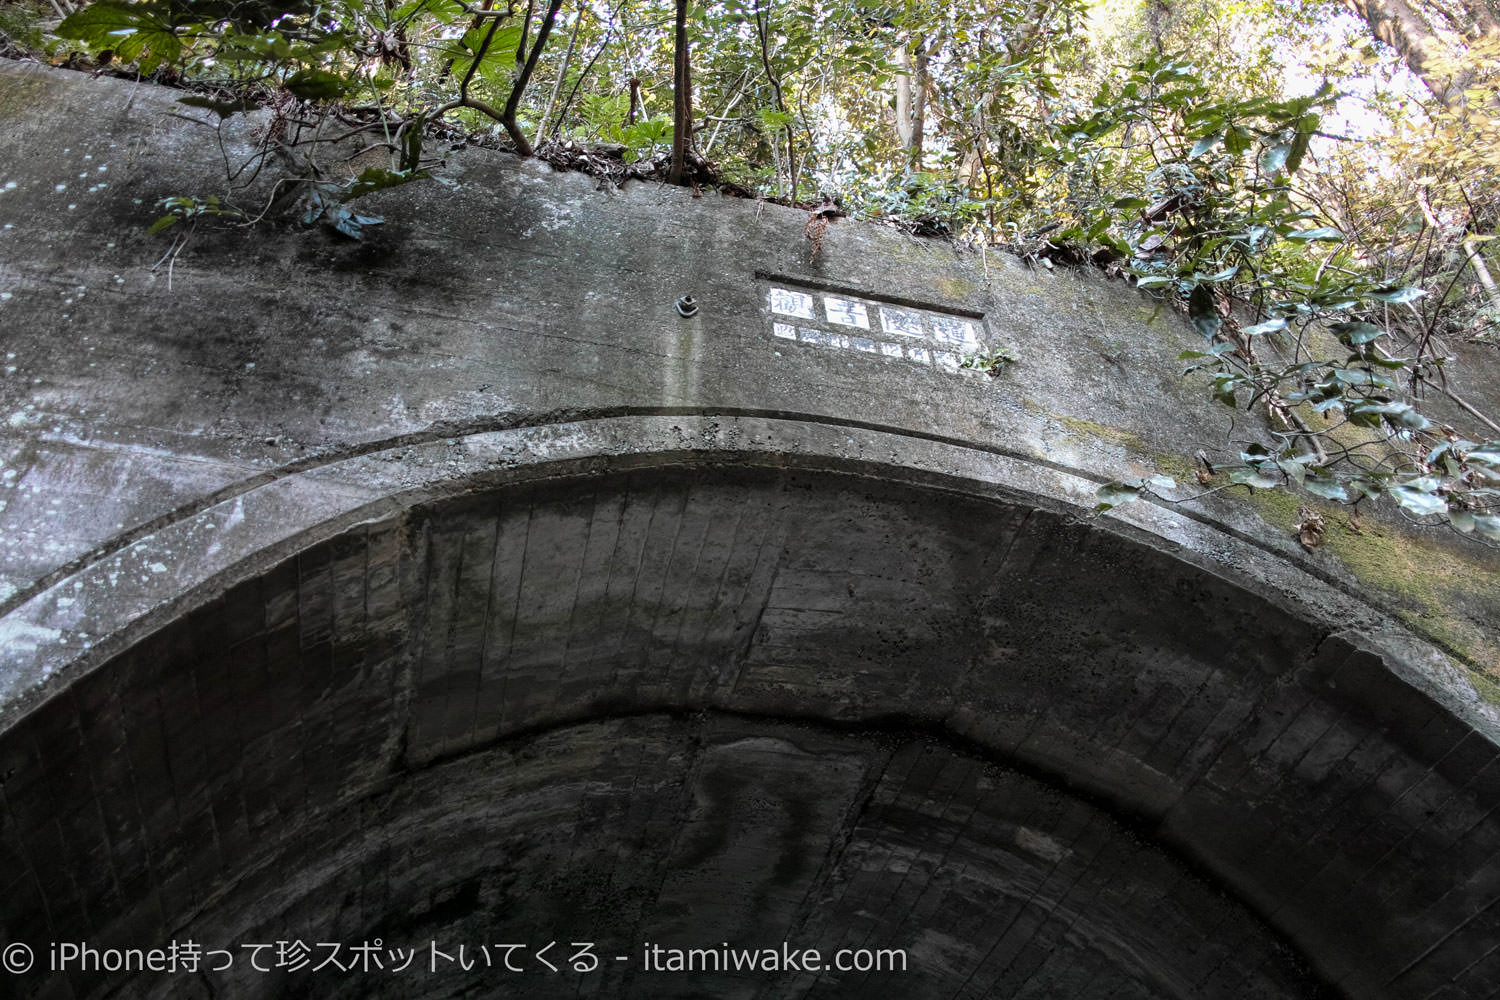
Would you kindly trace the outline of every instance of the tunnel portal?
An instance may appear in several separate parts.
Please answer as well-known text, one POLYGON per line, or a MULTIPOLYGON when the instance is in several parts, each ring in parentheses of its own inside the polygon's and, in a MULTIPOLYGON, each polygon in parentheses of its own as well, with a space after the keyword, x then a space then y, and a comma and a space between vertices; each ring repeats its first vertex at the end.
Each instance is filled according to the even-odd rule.
MULTIPOLYGON (((55 1000, 378 997, 904 998, 1487 1000, 1500 984, 1499 578, 1491 551, 1379 519, 1346 528, 1328 511, 1326 545, 1299 544, 1299 497, 1193 486, 1204 449, 1271 439, 1260 415, 1228 410, 1171 360, 1204 342, 1171 308, 1116 280, 841 219, 810 244, 805 211, 637 183, 618 189, 486 149, 455 150, 433 177, 361 200, 386 220, 357 240, 295 225, 199 227, 185 247, 148 231, 152 205, 222 185, 226 159, 254 157, 261 120, 236 114, 210 143, 167 88, 0 61, 0 325, 0 954, 2 995, 55 1000), (182 946, 200 949, 190 971, 122 971, 111 962, 182 946), (1151 495, 1099 514, 1100 485, 1165 471, 1151 495)), ((1480 356, 1446 368, 1455 395, 1494 405, 1480 356)), ((242 196, 270 202, 271 171, 242 196)))

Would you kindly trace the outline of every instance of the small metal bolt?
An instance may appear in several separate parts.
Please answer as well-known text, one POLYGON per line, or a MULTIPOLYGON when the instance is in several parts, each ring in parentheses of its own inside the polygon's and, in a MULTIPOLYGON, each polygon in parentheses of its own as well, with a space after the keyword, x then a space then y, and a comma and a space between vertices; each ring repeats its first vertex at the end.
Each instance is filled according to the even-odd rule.
POLYGON ((699 310, 699 306, 695 298, 691 295, 683 295, 676 302, 675 307, 677 312, 685 318, 693 317, 699 310))

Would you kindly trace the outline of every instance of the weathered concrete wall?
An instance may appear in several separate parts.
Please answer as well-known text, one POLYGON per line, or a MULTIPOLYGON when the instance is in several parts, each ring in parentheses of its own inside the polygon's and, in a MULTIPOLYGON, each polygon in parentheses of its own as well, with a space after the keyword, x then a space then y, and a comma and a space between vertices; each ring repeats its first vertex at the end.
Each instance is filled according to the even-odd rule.
MULTIPOLYGON (((0 853, 6 942, 80 940, 137 948, 189 937, 219 948, 260 939, 442 943, 595 939, 611 949, 771 942, 909 948, 911 971, 882 977, 663 977, 627 963, 590 976, 527 979, 526 995, 675 996, 1237 996, 1486 996, 1500 983, 1496 715, 1472 685, 1493 654, 1494 557, 1366 522, 1370 548, 1303 553, 1272 506, 1140 504, 1088 519, 1097 483, 1187 455, 1226 418, 1171 369, 1192 335, 1142 297, 1089 275, 1045 273, 842 222, 810 260, 801 213, 656 187, 601 192, 592 180, 477 151, 456 155, 440 180, 379 196, 389 223, 360 245, 302 230, 198 231, 168 268, 142 224, 159 196, 217 190, 218 151, 201 130, 166 116, 174 95, 128 84, 0 65, 0 323, 5 351, 0 434, 0 853), (947 370, 939 360, 967 337, 1010 346, 1020 360, 998 380, 947 370), (701 302, 690 320, 672 308, 683 293, 701 302)), ((244 965, 207 978, 37 974, 0 981, 38 995, 451 995, 506 980, 452 970, 418 979, 257 974, 244 965)))

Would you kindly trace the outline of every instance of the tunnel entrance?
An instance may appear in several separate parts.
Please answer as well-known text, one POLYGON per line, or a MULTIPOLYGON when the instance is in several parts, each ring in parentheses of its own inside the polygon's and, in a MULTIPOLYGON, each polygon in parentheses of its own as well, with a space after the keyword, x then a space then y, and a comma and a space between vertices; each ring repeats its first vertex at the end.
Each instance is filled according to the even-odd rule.
POLYGON ((5 895, 5 925, 16 940, 142 949, 189 941, 230 954, 194 975, 65 973, 22 980, 37 996, 456 996, 855 997, 883 989, 904 997, 1307 997, 1343 994, 1401 927, 1348 901, 1405 885, 1367 856, 1390 841, 1355 838, 1391 809, 1380 796, 1393 766, 1432 751, 1442 720, 1424 715, 1420 747, 1389 716, 1414 697, 1342 639, 1167 551, 1038 506, 860 470, 677 461, 458 492, 317 542, 198 606, 75 681, 3 734, 4 845, 16 877, 5 895), (788 948, 853 968, 725 970, 730 951, 788 948))

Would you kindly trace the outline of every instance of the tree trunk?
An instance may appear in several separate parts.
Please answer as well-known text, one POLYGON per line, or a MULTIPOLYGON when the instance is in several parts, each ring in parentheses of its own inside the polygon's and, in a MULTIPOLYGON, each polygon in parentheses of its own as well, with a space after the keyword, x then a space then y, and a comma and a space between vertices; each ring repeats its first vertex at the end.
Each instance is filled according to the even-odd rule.
MULTIPOLYGON (((798 170, 795 139, 790 116, 787 110, 783 94, 781 81, 771 62, 769 34, 769 7, 758 7, 755 13, 762 63, 772 89, 777 110, 788 117, 783 129, 786 145, 788 187, 786 195, 792 203, 796 202, 798 187, 798 170)), ((778 153, 778 178, 780 175, 780 158, 778 153)))
POLYGON ((573 57, 579 33, 587 6, 580 2, 579 9, 559 71, 550 95, 538 122, 537 131, 537 139, 539 143, 546 133, 547 124, 553 108, 560 93, 573 57))
POLYGON ((672 157, 668 181, 673 184, 684 184, 687 180, 687 153, 692 140, 692 127, 693 123, 689 47, 686 23, 690 0, 676 0, 674 74, 674 123, 672 157))
POLYGON ((908 153, 911 168, 916 171, 921 171, 925 133, 925 114, 931 83, 931 77, 928 66, 932 49, 921 48, 918 53, 915 66, 916 77, 911 126, 912 137, 908 153))
POLYGON ((896 90, 895 101, 895 123, 898 140, 903 150, 909 153, 912 143, 912 125, 911 116, 913 83, 911 71, 911 59, 907 41, 903 42, 898 51, 898 64, 902 70, 894 76, 896 90))
POLYGON ((929 62, 939 43, 929 43, 922 35, 903 43, 898 52, 900 71, 895 75, 896 94, 895 111, 897 136, 904 151, 908 169, 921 170, 925 125, 925 110, 931 83, 929 62))
MULTIPOLYGON (((1451 36, 1447 37, 1424 12, 1405 0, 1344 0, 1346 6, 1365 20, 1374 36, 1394 47, 1412 71, 1438 100, 1450 108, 1457 108, 1464 103, 1464 90, 1471 74, 1452 74, 1451 69, 1461 58, 1451 36)), ((1482 0, 1464 0, 1463 34, 1492 32, 1500 26, 1494 11, 1482 0)))
POLYGON ((1491 0, 1467 0, 1461 4, 1469 14, 1478 28, 1486 33, 1495 33, 1500 32, 1500 5, 1491 0))

